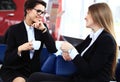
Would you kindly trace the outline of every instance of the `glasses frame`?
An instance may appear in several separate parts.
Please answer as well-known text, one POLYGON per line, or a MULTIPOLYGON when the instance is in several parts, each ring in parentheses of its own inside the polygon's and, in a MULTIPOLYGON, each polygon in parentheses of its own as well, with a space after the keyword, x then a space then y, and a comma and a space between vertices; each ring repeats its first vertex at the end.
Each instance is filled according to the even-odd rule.
POLYGON ((46 12, 39 9, 35 9, 34 7, 34 9, 37 13, 38 14, 43 15, 41 14, 45 15, 46 13, 46 12))

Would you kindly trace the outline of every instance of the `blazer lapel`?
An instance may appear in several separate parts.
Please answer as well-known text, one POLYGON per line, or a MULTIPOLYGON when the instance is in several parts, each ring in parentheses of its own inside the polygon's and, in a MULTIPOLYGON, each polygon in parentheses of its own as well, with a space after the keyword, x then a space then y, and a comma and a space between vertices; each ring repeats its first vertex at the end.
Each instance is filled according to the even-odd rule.
POLYGON ((26 30, 24 22, 21 22, 19 26, 21 27, 18 27, 19 31, 19 38, 21 39, 19 39, 21 43, 29 42, 28 41, 27 30, 26 30))
POLYGON ((90 56, 91 58, 92 54, 89 53, 94 52, 96 52, 93 50, 97 48, 95 48, 96 46, 97 40, 98 42, 100 38, 101 40, 101 36, 103 36, 105 32, 104 30, 98 37, 95 41, 88 49, 84 54, 83 57, 85 57, 87 59, 88 57, 88 60, 90 56), (88 56, 88 54, 89 54, 89 55, 88 56))
MULTIPOLYGON (((26 30, 24 22, 21 22, 19 26, 21 27, 18 27, 19 31, 19 36, 18 36, 20 44, 24 44, 24 43, 28 42, 27 30, 26 30)), ((22 55, 26 57, 22 57, 28 60, 30 60, 30 58, 29 51, 25 52, 22 53, 25 55, 22 55)))

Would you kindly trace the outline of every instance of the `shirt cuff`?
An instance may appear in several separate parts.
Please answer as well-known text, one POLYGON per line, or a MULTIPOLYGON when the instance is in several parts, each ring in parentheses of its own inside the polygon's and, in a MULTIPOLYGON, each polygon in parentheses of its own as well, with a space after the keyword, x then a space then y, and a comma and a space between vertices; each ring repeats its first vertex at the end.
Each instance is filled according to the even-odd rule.
POLYGON ((76 56, 77 55, 79 54, 77 50, 74 48, 70 50, 69 51, 69 56, 71 57, 72 61, 76 56))
POLYGON ((17 52, 17 54, 20 58, 21 57, 21 53, 17 52))

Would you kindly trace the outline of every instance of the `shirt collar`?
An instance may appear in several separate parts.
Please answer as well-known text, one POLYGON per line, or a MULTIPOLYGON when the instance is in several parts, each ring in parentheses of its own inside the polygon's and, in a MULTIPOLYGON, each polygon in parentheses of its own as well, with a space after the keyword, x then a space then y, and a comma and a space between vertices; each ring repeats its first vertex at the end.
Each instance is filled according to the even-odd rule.
POLYGON ((24 20, 25 27, 27 31, 32 30, 34 29, 30 26, 28 25, 27 24, 24 20))
POLYGON ((92 38, 92 40, 96 40, 99 35, 101 34, 104 29, 105 28, 100 28, 98 31, 94 32, 92 31, 90 35, 90 38, 92 38))

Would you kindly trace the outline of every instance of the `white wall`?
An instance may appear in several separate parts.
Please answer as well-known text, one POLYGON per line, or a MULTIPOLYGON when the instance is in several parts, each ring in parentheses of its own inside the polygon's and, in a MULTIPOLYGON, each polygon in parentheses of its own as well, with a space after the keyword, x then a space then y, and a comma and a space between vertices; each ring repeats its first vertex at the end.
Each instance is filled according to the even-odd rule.
POLYGON ((84 19, 86 15, 88 6, 93 3, 93 0, 63 0, 62 8, 65 12, 62 16, 61 24, 60 29, 60 34, 62 35, 71 37, 84 39, 88 33, 85 26, 85 21, 84 19))

